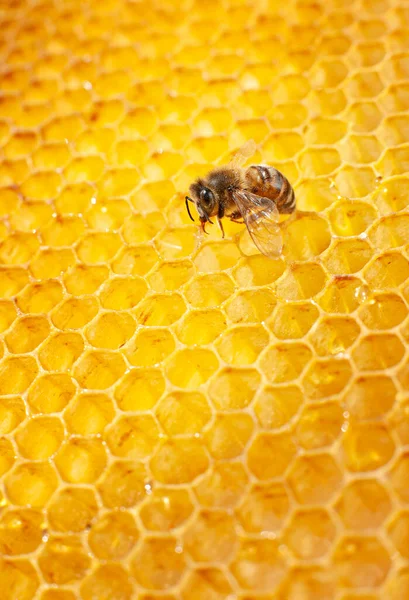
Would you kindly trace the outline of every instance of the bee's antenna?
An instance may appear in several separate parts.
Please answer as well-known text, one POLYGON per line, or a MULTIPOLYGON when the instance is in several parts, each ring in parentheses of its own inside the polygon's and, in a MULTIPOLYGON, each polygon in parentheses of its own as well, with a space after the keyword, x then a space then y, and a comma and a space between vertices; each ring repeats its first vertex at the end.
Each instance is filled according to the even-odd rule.
POLYGON ((190 211, 188 203, 188 201, 193 202, 193 200, 187 196, 185 198, 185 202, 188 214, 191 220, 194 221, 194 219, 191 214, 190 211))

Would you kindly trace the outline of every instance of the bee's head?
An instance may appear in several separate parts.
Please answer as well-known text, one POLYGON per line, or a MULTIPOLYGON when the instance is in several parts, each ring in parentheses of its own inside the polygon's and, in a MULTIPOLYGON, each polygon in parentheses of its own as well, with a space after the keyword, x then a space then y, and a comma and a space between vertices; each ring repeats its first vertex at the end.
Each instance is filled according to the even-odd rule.
POLYGON ((202 224, 208 222, 212 223, 210 217, 217 213, 217 205, 216 198, 213 191, 200 179, 190 186, 190 192, 192 197, 186 197, 186 205, 190 218, 193 219, 190 213, 188 201, 194 202, 199 215, 199 219, 202 224))

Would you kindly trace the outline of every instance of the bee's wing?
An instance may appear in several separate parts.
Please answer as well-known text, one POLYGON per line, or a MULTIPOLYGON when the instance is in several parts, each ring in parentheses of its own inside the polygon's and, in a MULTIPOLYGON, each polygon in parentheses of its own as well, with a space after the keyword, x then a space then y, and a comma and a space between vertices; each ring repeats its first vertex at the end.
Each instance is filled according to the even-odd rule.
POLYGON ((282 235, 278 221, 279 217, 279 212, 273 200, 261 197, 244 190, 235 190, 233 193, 233 199, 242 216, 251 237, 260 252, 267 256, 277 256, 281 253, 283 244, 282 235))
POLYGON ((248 158, 254 155, 257 149, 257 145, 254 140, 249 140, 234 154, 228 165, 231 168, 239 168, 244 165, 248 158))

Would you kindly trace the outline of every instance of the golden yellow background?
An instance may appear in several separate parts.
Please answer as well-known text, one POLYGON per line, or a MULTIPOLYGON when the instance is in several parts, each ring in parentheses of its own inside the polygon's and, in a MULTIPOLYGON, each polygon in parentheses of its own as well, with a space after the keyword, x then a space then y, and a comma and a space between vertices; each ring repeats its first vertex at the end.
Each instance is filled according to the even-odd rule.
POLYGON ((398 0, 235 1, 3 0, 0 5, 0 323, 1 329, 0 398, 0 575, 2 600, 403 600, 409 599, 409 320, 409 211, 409 2, 398 0), (295 186, 299 212, 283 223, 284 252, 274 261, 259 255, 241 226, 226 223, 227 237, 223 241, 216 226, 204 240, 187 217, 183 200, 190 182, 253 137, 259 146, 254 160, 276 165, 295 186))

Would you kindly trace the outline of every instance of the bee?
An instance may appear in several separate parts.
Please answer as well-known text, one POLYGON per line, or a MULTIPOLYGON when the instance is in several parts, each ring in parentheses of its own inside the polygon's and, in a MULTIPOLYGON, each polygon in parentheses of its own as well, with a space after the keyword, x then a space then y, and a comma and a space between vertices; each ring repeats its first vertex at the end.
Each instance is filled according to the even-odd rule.
POLYGON ((253 165, 245 169, 241 168, 249 156, 255 153, 256 144, 251 140, 237 152, 233 159, 227 166, 214 169, 203 178, 197 179, 189 188, 191 196, 185 196, 186 208, 190 218, 194 220, 190 211, 189 202, 195 203, 202 229, 206 234, 206 223, 213 224, 212 217, 216 217, 220 229, 224 238, 224 231, 221 219, 227 217, 234 222, 245 224, 253 241, 262 254, 269 256, 277 256, 282 251, 282 238, 279 223, 279 214, 291 214, 295 210, 296 204, 294 190, 284 175, 272 166, 264 165, 253 165))

